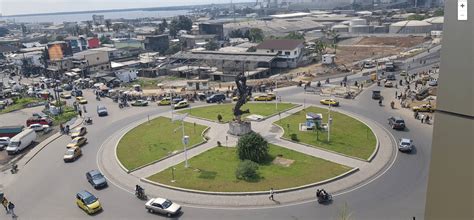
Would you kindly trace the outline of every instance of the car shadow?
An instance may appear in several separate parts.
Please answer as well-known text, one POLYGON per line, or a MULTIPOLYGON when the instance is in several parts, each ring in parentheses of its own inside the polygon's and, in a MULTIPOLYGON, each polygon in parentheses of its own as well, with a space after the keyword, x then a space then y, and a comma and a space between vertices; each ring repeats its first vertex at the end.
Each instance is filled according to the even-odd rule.
POLYGON ((180 219, 184 214, 183 210, 182 212, 181 210, 180 212, 176 214, 169 217, 165 214, 160 213, 156 212, 149 212, 150 214, 159 216, 164 217, 166 217, 170 219, 180 219))
POLYGON ((102 209, 94 213, 88 215, 92 216, 95 216, 100 214, 100 213, 104 212, 104 208, 102 206, 102 209))
POLYGON ((416 146, 413 146, 412 150, 409 152, 406 153, 409 155, 416 155, 417 154, 417 150, 416 146))
POLYGON ((315 201, 320 205, 322 205, 327 206, 332 204, 333 202, 333 200, 328 200, 330 201, 323 202, 319 203, 321 202, 315 201))

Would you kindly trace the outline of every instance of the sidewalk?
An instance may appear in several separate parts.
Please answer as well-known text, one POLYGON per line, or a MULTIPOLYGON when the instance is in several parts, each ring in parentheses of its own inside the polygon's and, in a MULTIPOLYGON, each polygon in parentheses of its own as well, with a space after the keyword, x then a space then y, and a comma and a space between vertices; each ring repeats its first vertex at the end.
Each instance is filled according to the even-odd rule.
MULTIPOLYGON (((270 206, 278 204, 287 204, 302 201, 314 200, 314 194, 316 187, 302 189, 281 193, 275 195, 276 202, 269 200, 267 195, 234 195, 194 193, 171 189, 146 183, 140 180, 184 161, 184 153, 180 153, 174 156, 128 174, 120 166, 116 158, 115 150, 117 144, 122 135, 147 120, 141 120, 115 133, 106 140, 100 148, 98 154, 99 168, 111 183, 132 194, 136 184, 142 185, 150 197, 158 196, 167 198, 185 205, 220 207, 243 207, 270 206)), ((386 169, 396 154, 394 138, 382 127, 369 119, 342 112, 362 120, 372 128, 379 141, 379 148, 376 156, 370 163, 337 154, 279 139, 282 134, 282 130, 271 124, 279 119, 278 114, 261 122, 252 122, 252 130, 257 130, 272 143, 300 152, 359 169, 358 171, 340 179, 317 186, 322 187, 331 192, 336 196, 344 191, 360 186, 375 178, 386 169)), ((229 137, 228 146, 236 145, 237 139, 227 134, 228 125, 187 117, 185 121, 198 123, 211 127, 208 133, 209 141, 188 151, 188 159, 216 146, 218 141, 225 145, 225 136, 229 137)), ((304 108, 300 106, 282 114, 282 118, 304 108)), ((170 112, 154 116, 164 116, 171 117, 170 112)))

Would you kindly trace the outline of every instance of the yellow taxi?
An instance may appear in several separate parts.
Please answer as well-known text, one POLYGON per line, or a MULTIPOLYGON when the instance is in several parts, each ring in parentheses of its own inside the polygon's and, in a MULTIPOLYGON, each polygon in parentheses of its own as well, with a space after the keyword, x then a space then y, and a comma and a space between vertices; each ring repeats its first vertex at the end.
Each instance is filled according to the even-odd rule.
POLYGON ((77 100, 79 104, 87 104, 88 102, 84 97, 79 96, 77 97, 76 98, 76 102, 77 100))
POLYGON ((77 137, 71 140, 71 142, 65 147, 69 148, 80 147, 87 143, 87 138, 80 136, 78 137, 77 137))
POLYGON ((82 155, 82 150, 78 147, 70 147, 72 148, 68 148, 65 153, 63 158, 64 162, 70 162, 74 161, 82 155))
POLYGON ((159 101, 158 104, 160 106, 167 105, 171 105, 172 100, 171 97, 165 97, 159 101))
POLYGON ((254 96, 254 101, 270 101, 273 99, 267 95, 256 95, 258 96, 254 96))
POLYGON ((412 107, 412 110, 415 112, 434 112, 435 109, 430 105, 428 104, 425 104, 421 105, 412 107))
POLYGON ((323 99, 319 101, 321 102, 320 103, 324 105, 339 106, 339 102, 337 100, 333 99, 323 99))
POLYGON ((72 137, 70 138, 74 138, 73 139, 80 136, 84 136, 85 135, 87 131, 86 127, 78 127, 76 128, 72 131, 71 132, 70 136, 72 137))
POLYGON ((101 210, 102 210, 101 203, 100 205, 99 199, 89 192, 85 190, 81 191, 76 194, 76 203, 78 207, 82 209, 89 214, 93 214, 101 210))
POLYGON ((267 97, 271 99, 269 100, 275 100, 276 98, 276 94, 274 93, 267 93, 267 97))
POLYGON ((67 99, 71 99, 72 97, 70 93, 61 93, 60 96, 60 98, 67 99))

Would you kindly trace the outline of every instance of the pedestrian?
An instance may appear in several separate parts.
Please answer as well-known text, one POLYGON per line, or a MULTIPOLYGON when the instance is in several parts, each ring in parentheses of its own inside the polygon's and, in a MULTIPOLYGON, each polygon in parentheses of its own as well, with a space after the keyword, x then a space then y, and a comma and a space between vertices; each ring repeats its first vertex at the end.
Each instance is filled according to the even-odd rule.
POLYGON ((82 117, 82 110, 80 108, 78 111, 79 116, 82 117))
POLYGON ((396 99, 398 95, 398 91, 396 91, 395 93, 395 97, 396 99))
POLYGON ((14 212, 15 205, 11 202, 8 203, 8 208, 11 214, 12 214, 12 218, 16 218, 17 217, 15 213, 14 212))
POLYGON ((274 201, 274 190, 272 187, 270 190, 270 194, 269 199, 273 201, 274 201))
POLYGON ((87 113, 86 106, 87 105, 83 105, 83 109, 84 113, 87 113))
POLYGON ((360 86, 361 91, 363 89, 363 85, 365 84, 361 83, 360 86))
POLYGON ((62 123, 60 125, 60 131, 62 135, 64 132, 64 127, 62 123))
POLYGON ((421 122, 423 125, 424 121, 425 116, 423 114, 421 117, 421 122))
POLYGON ((2 201, 2 205, 3 205, 6 211, 6 214, 9 214, 10 212, 8 208, 8 203, 9 203, 7 199, 4 197, 2 201))

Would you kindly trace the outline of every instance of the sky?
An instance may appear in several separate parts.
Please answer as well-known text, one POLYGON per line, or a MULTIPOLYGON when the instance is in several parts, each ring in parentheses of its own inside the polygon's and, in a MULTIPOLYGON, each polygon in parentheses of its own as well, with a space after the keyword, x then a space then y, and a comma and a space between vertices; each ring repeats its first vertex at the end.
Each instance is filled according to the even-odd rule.
MULTIPOLYGON (((157 7, 206 4, 215 3, 230 3, 231 0, 0 0, 0 13, 4 15, 31 14, 36 13, 63 12, 76 11, 97 10, 114 9, 134 8, 157 7)), ((248 2, 253 0, 233 0, 233 2, 248 2)))

